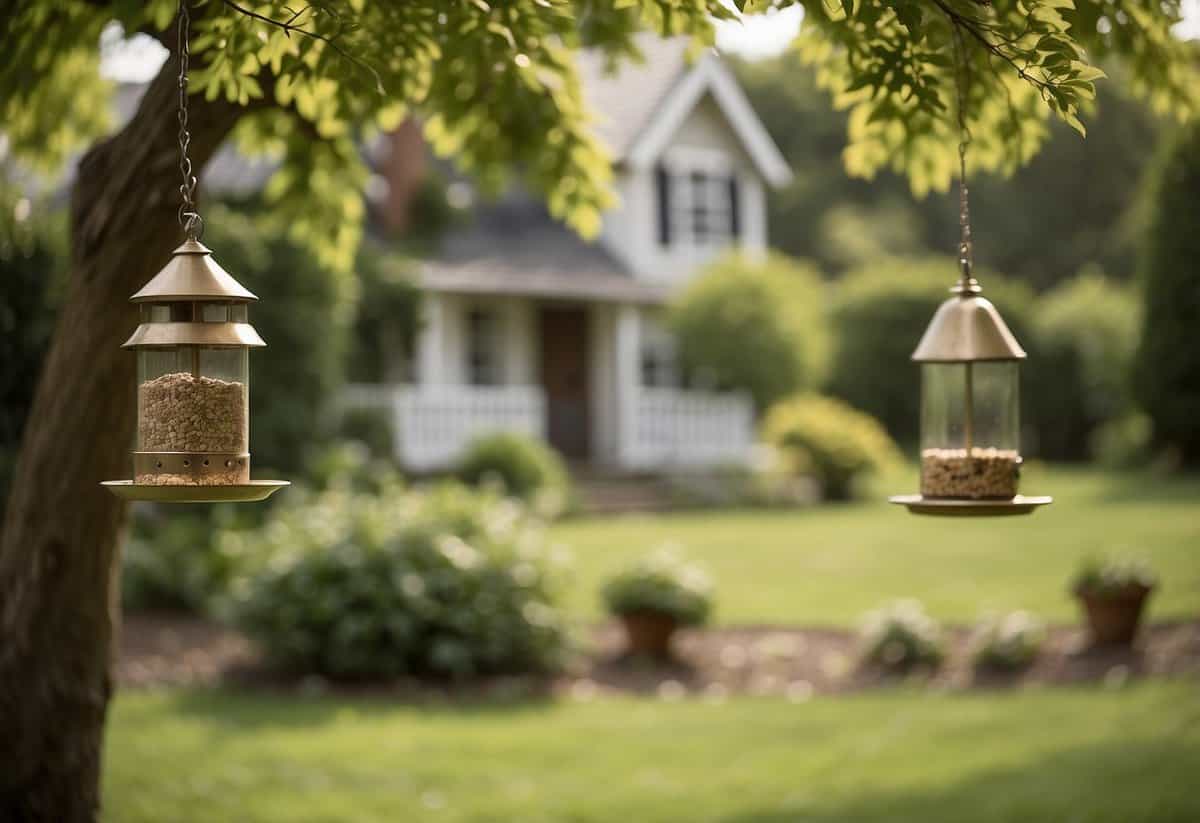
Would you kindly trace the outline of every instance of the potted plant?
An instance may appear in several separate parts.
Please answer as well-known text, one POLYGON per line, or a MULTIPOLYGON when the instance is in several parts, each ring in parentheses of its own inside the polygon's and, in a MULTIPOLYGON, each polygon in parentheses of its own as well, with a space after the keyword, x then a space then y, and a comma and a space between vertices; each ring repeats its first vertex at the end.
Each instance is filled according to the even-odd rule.
POLYGON ((602 595, 608 611, 619 619, 624 626, 629 654, 665 659, 669 657, 671 641, 678 627, 704 624, 711 612, 713 603, 711 579, 703 570, 685 560, 673 548, 662 548, 641 559, 610 579, 603 588, 602 595))
POLYGON ((1146 600, 1157 584, 1157 577, 1151 568, 1143 561, 1116 559, 1101 561, 1093 560, 1086 561, 1073 580, 1072 591, 1083 606, 1091 638, 1094 644, 1115 644, 1130 645, 1135 637, 1146 600))

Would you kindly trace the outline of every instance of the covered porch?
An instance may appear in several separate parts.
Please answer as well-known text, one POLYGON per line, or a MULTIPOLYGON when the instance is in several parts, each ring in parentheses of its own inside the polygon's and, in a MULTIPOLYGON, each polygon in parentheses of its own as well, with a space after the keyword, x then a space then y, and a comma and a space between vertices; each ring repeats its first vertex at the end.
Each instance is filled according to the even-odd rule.
MULTIPOLYGON (((460 282, 455 290, 427 291, 423 301, 423 321, 412 351, 399 371, 407 378, 397 383, 348 386, 345 407, 380 409, 390 419, 396 460, 410 471, 431 472, 453 468, 473 439, 488 433, 513 432, 543 439, 572 462, 625 471, 661 471, 746 462, 754 440, 753 408, 747 396, 699 390, 682 387, 671 341, 659 322, 663 291, 623 277, 616 283, 577 280, 571 293, 551 293, 544 287, 527 294, 514 293, 512 281, 504 292, 469 290, 460 282), (579 293, 583 282, 590 283, 592 293, 579 293)), ((573 278, 559 276, 554 285, 573 278)))

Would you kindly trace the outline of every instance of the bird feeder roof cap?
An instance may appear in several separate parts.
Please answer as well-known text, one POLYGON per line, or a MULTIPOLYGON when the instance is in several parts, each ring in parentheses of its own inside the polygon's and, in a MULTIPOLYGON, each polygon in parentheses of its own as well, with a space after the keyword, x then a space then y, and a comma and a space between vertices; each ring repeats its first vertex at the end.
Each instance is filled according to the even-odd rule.
POLYGON ((170 260, 145 286, 130 298, 133 303, 182 301, 245 302, 257 301, 257 297, 227 272, 213 259, 211 251, 197 240, 190 238, 174 250, 170 260))
POLYGON ((912 355, 912 360, 919 362, 957 362, 1022 360, 1027 356, 991 301, 981 296, 977 290, 960 290, 940 305, 912 355))

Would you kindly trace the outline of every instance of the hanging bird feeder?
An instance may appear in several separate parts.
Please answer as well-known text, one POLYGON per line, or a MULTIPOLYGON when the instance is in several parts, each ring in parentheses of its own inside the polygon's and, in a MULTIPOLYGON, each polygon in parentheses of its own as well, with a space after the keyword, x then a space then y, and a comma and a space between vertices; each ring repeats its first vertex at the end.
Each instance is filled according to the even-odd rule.
POLYGON ((1026 497, 1018 494, 1021 459, 1019 448, 1019 362, 1027 356, 992 303, 981 295, 982 289, 965 266, 964 280, 951 290, 956 294, 939 307, 911 358, 921 366, 920 494, 891 497, 891 502, 907 506, 913 513, 947 515, 1022 515, 1051 502, 1050 497, 1026 497))
POLYGON ((250 479, 249 428, 249 349, 266 345, 248 321, 248 304, 258 299, 216 263, 210 250, 199 241, 204 223, 193 204, 194 180, 187 155, 186 103, 187 7, 184 0, 180 13, 180 138, 183 204, 179 215, 187 237, 164 268, 130 299, 139 306, 140 324, 123 346, 137 352, 137 432, 133 480, 109 481, 102 484, 123 499, 168 502, 257 501, 290 484, 285 481, 250 479))
MULTIPOLYGON (((954 295, 940 305, 911 357, 921 365, 920 495, 891 496, 890 502, 906 506, 912 513, 951 516, 990 516, 1027 514, 1053 501, 1051 497, 1029 497, 1018 494, 1020 473, 1019 364, 1027 356, 973 275, 973 245, 970 222, 965 157, 970 138, 963 114, 963 90, 960 84, 958 105, 961 134, 959 191, 960 207, 959 282, 950 290, 954 295)), ((956 56, 962 52, 956 28, 956 56)))

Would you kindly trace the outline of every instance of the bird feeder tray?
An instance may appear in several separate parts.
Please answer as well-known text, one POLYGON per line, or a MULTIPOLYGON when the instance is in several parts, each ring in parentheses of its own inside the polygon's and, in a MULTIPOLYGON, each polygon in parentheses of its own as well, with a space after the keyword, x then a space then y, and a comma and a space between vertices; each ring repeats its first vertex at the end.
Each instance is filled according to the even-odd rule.
POLYGON ((953 517, 1010 516, 1030 514, 1039 507, 1050 504, 1053 498, 1046 496, 1026 496, 1018 495, 1006 500, 968 500, 926 497, 919 495, 897 495, 889 498, 890 503, 907 507, 910 512, 916 514, 953 517))
POLYGON ((268 480, 252 480, 244 484, 218 485, 168 485, 138 484, 131 480, 103 481, 103 486, 119 497, 126 500, 171 503, 255 502, 264 500, 278 490, 290 485, 288 481, 268 480))

